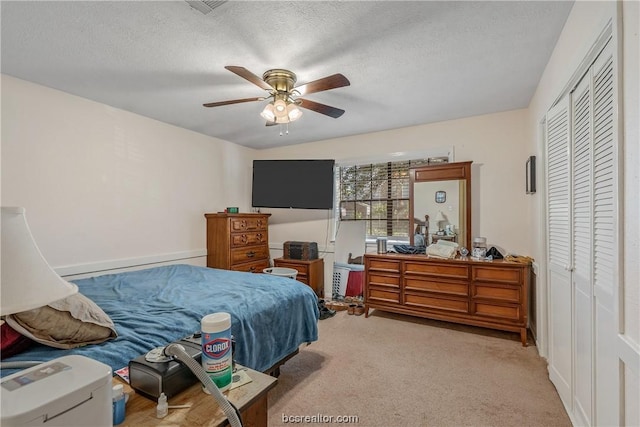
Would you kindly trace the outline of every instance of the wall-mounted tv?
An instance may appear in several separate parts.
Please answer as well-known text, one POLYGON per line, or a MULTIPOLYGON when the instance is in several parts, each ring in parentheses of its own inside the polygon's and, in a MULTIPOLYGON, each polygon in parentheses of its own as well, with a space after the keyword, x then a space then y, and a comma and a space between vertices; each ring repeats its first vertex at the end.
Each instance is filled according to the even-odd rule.
POLYGON ((253 160, 252 207, 282 208, 321 209, 333 209, 334 173, 334 160, 253 160))

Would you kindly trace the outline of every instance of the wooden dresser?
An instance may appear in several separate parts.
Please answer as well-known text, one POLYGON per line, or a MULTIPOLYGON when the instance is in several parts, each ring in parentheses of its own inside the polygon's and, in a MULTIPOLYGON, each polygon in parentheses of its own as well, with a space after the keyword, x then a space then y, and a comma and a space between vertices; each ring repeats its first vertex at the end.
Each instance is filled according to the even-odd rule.
POLYGON ((274 267, 281 267, 292 268, 299 271, 295 279, 311 287, 319 298, 324 298, 324 264, 323 259, 307 260, 301 260, 281 258, 278 258, 274 260, 274 267))
POLYGON ((520 333, 522 345, 526 347, 527 337, 527 322, 528 290, 531 271, 530 265, 501 261, 475 261, 468 258, 463 259, 445 260, 430 258, 425 255, 380 254, 365 254, 365 312, 367 317, 371 308, 387 311, 520 333))
POLYGON ((261 273, 264 269, 269 267, 268 220, 270 214, 246 213, 231 214, 227 213, 209 213, 205 215, 207 223, 207 267, 261 273))

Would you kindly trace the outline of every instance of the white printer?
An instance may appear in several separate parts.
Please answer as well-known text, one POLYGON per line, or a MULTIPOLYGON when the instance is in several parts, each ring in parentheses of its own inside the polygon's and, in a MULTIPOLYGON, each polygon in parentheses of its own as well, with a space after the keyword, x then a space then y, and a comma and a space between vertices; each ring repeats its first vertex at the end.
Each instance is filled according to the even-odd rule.
POLYGON ((112 426, 112 374, 110 366, 83 356, 71 355, 58 358, 31 368, 26 369, 3 378, 0 385, 1 408, 0 423, 3 427, 16 426, 61 426, 112 426))

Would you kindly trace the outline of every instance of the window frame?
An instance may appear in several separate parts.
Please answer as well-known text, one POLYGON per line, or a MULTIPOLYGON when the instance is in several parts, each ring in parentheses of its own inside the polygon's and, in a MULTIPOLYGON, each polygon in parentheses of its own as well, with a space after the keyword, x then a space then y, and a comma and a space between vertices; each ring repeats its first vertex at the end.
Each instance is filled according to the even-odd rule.
MULTIPOLYGON (((334 242, 341 218, 341 186, 342 182, 340 174, 345 167, 372 166, 387 163, 387 187, 386 198, 373 198, 372 194, 369 199, 361 200, 370 204, 383 201, 387 203, 387 216, 381 219, 387 223, 387 235, 379 235, 369 234, 372 230, 372 224, 371 211, 366 219, 351 219, 343 221, 367 221, 367 231, 366 238, 367 242, 373 242, 378 237, 385 237, 391 242, 405 243, 409 241, 409 234, 411 230, 407 230, 408 236, 392 236, 394 220, 397 224, 400 219, 393 217, 393 202, 404 201, 409 209, 409 190, 406 197, 394 197, 389 188, 393 184, 388 178, 394 171, 393 165, 406 162, 417 162, 408 166, 412 167, 427 164, 435 158, 447 158, 449 163, 454 161, 452 147, 442 147, 425 151, 393 153, 379 156, 371 156, 352 159, 336 160, 336 165, 334 171, 334 199, 332 240, 334 242), (420 164, 419 160, 425 162, 420 164)), ((409 217, 412 213, 408 212, 405 220, 409 228, 409 217)), ((409 181, 408 167, 406 181, 409 181)), ((355 203, 361 199, 351 199, 355 203)), ((375 181, 372 174, 371 181, 375 181)))

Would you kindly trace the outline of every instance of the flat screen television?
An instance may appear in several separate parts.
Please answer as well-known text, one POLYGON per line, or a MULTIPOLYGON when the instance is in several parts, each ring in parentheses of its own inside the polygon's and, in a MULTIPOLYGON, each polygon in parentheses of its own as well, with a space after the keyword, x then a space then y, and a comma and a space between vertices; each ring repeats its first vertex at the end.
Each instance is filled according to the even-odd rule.
POLYGON ((334 160, 254 160, 253 167, 252 207, 282 208, 321 209, 333 209, 334 173, 334 160))

